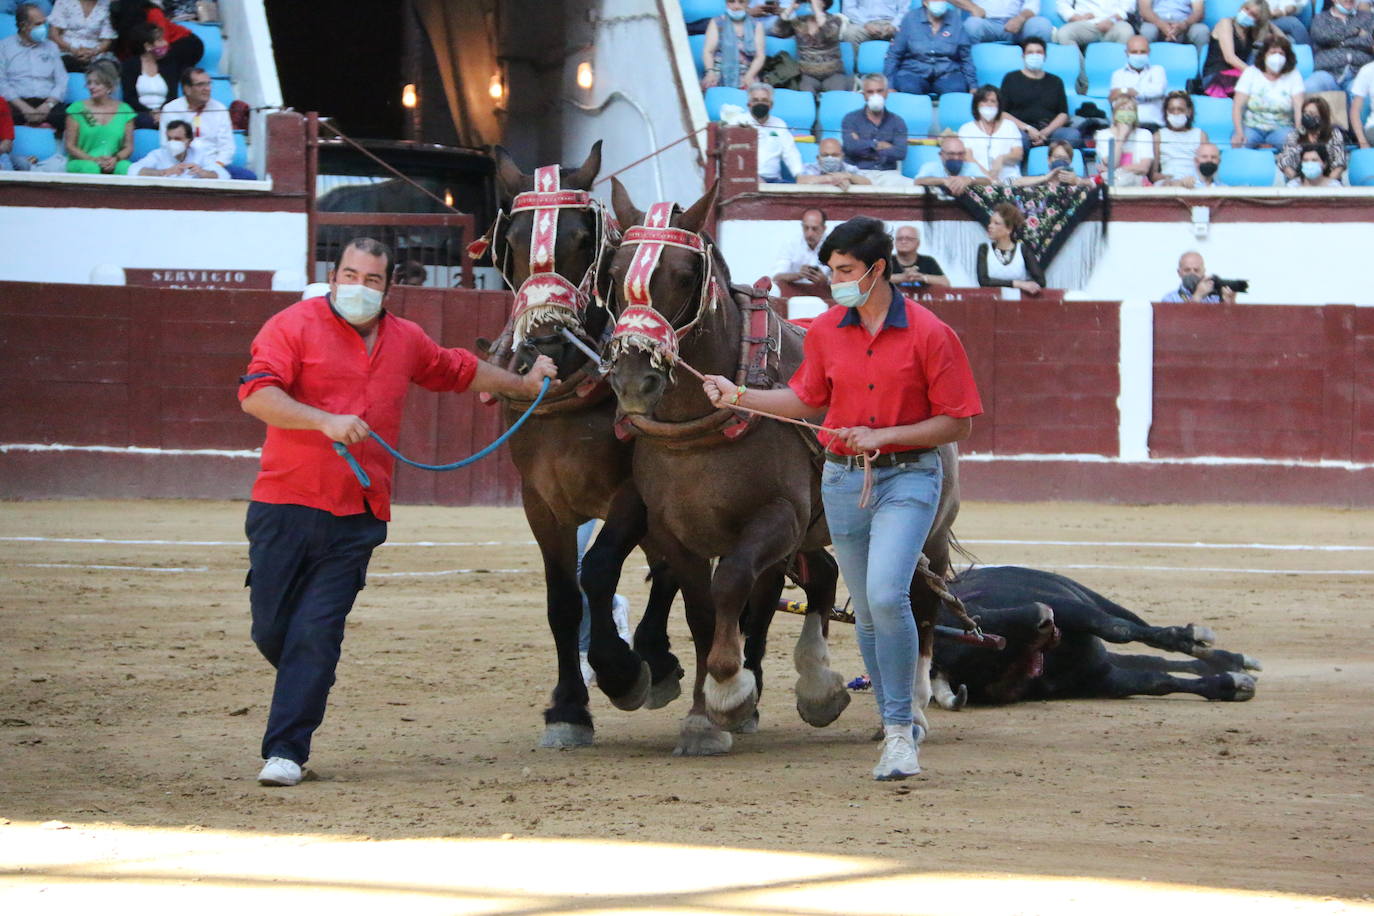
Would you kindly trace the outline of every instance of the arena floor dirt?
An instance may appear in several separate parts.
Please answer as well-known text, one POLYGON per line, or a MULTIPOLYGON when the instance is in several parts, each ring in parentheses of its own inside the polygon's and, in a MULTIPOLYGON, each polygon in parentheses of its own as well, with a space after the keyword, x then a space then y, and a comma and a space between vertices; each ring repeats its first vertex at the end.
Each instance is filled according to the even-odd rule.
MULTIPOLYGON (((671 758, 685 699, 659 711, 620 712, 594 693, 597 746, 572 752, 536 749, 552 668, 537 555, 519 510, 400 507, 350 624, 338 681, 311 763, 319 778, 290 791, 259 788, 253 780, 272 673, 248 640, 243 503, 175 502, 14 502, 0 506, 0 634, 4 684, 0 731, 0 890, 55 888, 61 875, 17 868, 40 822, 58 820, 90 834, 110 826, 176 828, 189 844, 197 833, 396 839, 579 839, 664 844, 687 850, 729 849, 866 857, 905 873, 1073 877, 1291 894, 1362 912, 1374 890, 1374 710, 1374 513, 1315 509, 973 503, 965 506, 956 530, 983 561, 1060 569, 1160 624, 1207 623, 1223 645, 1261 659, 1258 695, 1249 703, 1210 703, 1188 695, 934 712, 920 777, 900 784, 874 783, 873 702, 864 694, 828 729, 811 729, 793 711, 790 650, 801 619, 781 614, 774 624, 760 730, 719 759, 671 758)), ((833 626, 833 665, 848 678, 862 671, 851 629, 833 626)), ((115 842, 94 850, 73 842, 70 854, 87 863, 120 856, 115 842)), ((675 612, 671 631, 680 657, 690 657, 685 626, 675 612)), ((638 573, 621 588, 638 608, 646 592, 638 573)), ((633 883, 628 860, 618 852, 606 861, 633 883)), ((914 901, 891 912, 924 912, 914 901)))

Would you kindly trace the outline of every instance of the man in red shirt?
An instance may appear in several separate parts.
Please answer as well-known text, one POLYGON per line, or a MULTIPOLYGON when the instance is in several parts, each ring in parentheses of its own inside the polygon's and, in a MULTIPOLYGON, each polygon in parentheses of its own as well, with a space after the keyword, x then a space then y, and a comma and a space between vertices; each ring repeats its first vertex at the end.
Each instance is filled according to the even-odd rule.
POLYGON ((744 390, 721 376, 708 376, 703 390, 716 406, 739 405, 800 419, 824 413, 826 427, 840 431, 820 433, 827 460, 822 478, 822 495, 832 542, 855 609, 857 638, 885 729, 884 749, 872 775, 879 780, 900 779, 920 773, 912 697, 919 643, 908 589, 940 500, 943 468, 936 447, 965 439, 982 408, 964 350, 955 333, 927 309, 904 297, 892 282, 892 242, 881 220, 857 216, 833 230, 821 246, 820 259, 831 268, 831 293, 838 305, 814 319, 805 338, 804 360, 786 389, 744 390), (854 458, 865 453, 872 459, 872 490, 867 506, 859 506, 864 472, 854 458))
POLYGON ((301 781, 313 733, 322 721, 340 654, 346 618, 364 581, 371 553, 386 537, 394 459, 369 435, 372 429, 389 442, 397 442, 406 390, 411 382, 435 391, 477 390, 526 398, 536 395, 543 379, 555 377, 554 363, 542 356, 523 377, 479 360, 467 350, 440 348, 419 326, 381 309, 394 263, 389 249, 370 238, 350 241, 330 275, 330 296, 303 300, 270 318, 253 341, 251 360, 238 392, 243 410, 269 426, 247 516, 253 642, 278 671, 261 754, 266 761, 257 778, 262 785, 293 786, 301 781), (364 490, 347 463, 332 449, 335 442, 346 444, 372 480, 364 490))

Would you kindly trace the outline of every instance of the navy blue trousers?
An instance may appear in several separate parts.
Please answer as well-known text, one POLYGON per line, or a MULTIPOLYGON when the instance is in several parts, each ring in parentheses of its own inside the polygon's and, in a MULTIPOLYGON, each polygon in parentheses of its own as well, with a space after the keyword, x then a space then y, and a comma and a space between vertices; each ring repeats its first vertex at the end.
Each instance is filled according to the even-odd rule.
POLYGON ((312 735, 321 723, 341 652, 346 618, 365 579, 371 552, 386 539, 387 524, 368 512, 343 518, 311 507, 250 502, 244 527, 249 541, 250 570, 248 576, 252 617, 251 637, 262 654, 278 671, 261 751, 263 758, 282 757, 304 764, 309 759, 312 735))

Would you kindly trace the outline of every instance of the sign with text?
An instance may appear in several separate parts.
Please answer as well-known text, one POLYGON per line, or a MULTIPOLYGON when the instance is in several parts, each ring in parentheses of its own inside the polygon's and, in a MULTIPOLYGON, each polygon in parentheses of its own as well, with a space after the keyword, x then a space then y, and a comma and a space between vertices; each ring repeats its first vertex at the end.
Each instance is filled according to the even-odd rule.
POLYGON ((272 289, 273 270, 176 269, 162 268, 156 269, 124 268, 126 285, 183 289, 272 289))

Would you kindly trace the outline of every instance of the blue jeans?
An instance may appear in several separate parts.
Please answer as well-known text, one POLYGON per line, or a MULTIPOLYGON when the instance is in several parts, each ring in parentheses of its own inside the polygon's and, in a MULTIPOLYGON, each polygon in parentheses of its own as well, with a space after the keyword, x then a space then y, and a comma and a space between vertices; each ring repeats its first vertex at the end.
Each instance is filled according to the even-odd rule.
POLYGON ((1308 28, 1296 16, 1285 16, 1271 19, 1271 23, 1286 35, 1290 40, 1292 44, 1311 44, 1308 28))
POLYGON ((1348 93, 1357 71, 1353 68, 1347 67, 1339 75, 1323 70, 1316 70, 1304 80, 1306 94, 1330 91, 1344 91, 1348 93))
MULTIPOLYGON (((582 559, 590 544, 592 536, 595 531, 597 523, 597 519, 590 519, 577 528, 577 575, 580 582, 582 567, 582 559)), ((583 611, 578 633, 578 648, 580 653, 585 653, 589 650, 590 642, 590 611, 588 597, 583 592, 582 597, 583 611)))
POLYGON ((913 691, 919 645, 916 626, 912 615, 909 591, 924 543, 932 525, 941 492, 942 474, 939 453, 931 451, 917 462, 874 469, 870 505, 860 509, 858 502, 863 484, 863 470, 827 461, 823 470, 822 495, 832 542, 855 611, 857 640, 884 724, 906 725, 913 722, 913 691))
POLYGON ((309 760, 312 735, 321 723, 340 656, 346 618, 365 579, 371 552, 386 539, 387 525, 368 512, 342 518, 311 507, 250 502, 244 527, 249 541, 251 636, 259 651, 278 671, 261 751, 263 758, 283 757, 302 764, 309 760))
POLYGON ((975 43, 1010 41, 1019 44, 1030 38, 1038 38, 1046 42, 1050 41, 1053 31, 1053 25, 1048 18, 1041 16, 1033 16, 1024 22, 1019 32, 1014 35, 1007 33, 1004 27, 1011 17, 993 18, 983 18, 970 16, 964 20, 963 27, 971 42, 975 43))
POLYGON ((1282 148, 1293 128, 1287 127, 1280 127, 1267 130, 1248 126, 1244 130, 1244 148, 1257 148, 1266 143, 1277 150, 1282 148))
POLYGON ((896 91, 922 95, 939 94, 950 92, 970 92, 973 88, 960 70, 954 69, 940 74, 930 72, 915 74, 907 72, 898 72, 893 80, 893 87, 896 91))

